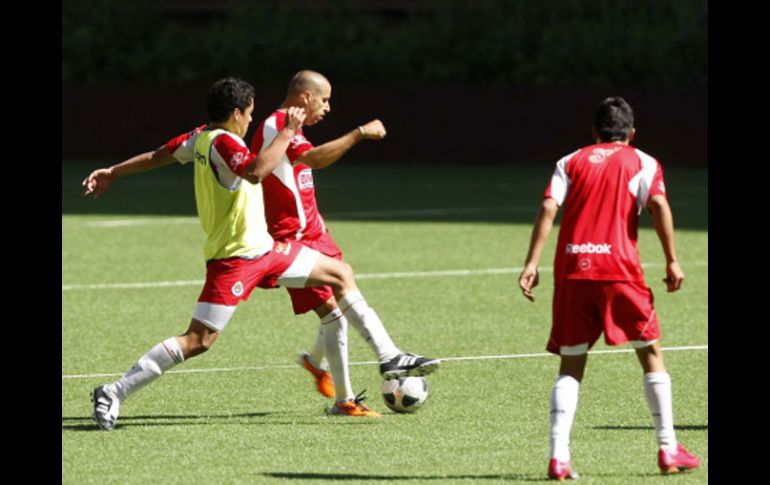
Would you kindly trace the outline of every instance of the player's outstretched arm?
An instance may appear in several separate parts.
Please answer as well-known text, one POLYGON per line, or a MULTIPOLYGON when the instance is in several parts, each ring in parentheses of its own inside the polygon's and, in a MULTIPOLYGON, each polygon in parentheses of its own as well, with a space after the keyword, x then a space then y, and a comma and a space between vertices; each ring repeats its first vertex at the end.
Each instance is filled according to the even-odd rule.
POLYGON ((241 176, 250 182, 255 184, 259 183, 265 178, 270 175, 277 166, 288 147, 290 142, 302 125, 306 116, 305 108, 291 107, 287 111, 286 123, 284 127, 275 137, 267 148, 259 153, 244 171, 241 176))
POLYGON ((384 138, 387 133, 384 126, 380 120, 375 119, 359 127, 336 139, 313 148, 305 152, 297 159, 296 163, 302 163, 314 169, 318 169, 326 167, 337 161, 349 150, 360 141, 364 139, 368 139, 379 140, 384 138))
POLYGON ((143 172, 174 163, 175 159, 164 144, 156 150, 151 152, 142 153, 120 163, 107 168, 98 169, 94 171, 87 177, 82 182, 84 197, 93 194, 94 198, 99 198, 112 184, 116 179, 131 174, 143 172))
POLYGON ((539 283, 539 274, 537 268, 542 251, 548 236, 553 227, 553 223, 558 212, 559 206, 555 199, 549 197, 544 199, 538 212, 533 228, 529 248, 524 267, 519 279, 519 286, 522 291, 523 296, 532 301, 536 300, 532 291, 539 283))
POLYGON ((678 262, 676 254, 674 238, 674 228, 672 212, 669 204, 665 196, 661 195, 653 195, 649 200, 647 206, 651 213, 655 230, 661 243, 662 248, 666 259, 666 278, 662 280, 667 286, 667 292, 673 292, 679 290, 683 282, 685 276, 678 262))

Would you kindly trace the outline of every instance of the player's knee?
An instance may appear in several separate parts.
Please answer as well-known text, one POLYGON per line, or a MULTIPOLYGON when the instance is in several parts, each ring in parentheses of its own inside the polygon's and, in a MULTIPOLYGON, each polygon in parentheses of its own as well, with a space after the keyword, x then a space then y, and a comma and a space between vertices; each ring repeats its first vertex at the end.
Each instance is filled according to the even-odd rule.
POLYGON ((349 286, 353 284, 355 280, 354 273, 352 268, 349 264, 342 262, 340 268, 339 275, 340 279, 344 286, 349 286))

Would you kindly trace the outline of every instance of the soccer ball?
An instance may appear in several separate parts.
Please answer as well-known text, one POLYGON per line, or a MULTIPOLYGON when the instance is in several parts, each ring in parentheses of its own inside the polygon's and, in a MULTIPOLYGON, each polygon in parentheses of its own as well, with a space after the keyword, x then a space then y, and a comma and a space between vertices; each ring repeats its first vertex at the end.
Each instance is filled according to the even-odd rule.
POLYGON ((413 413, 420 409, 427 399, 428 395, 428 384, 424 377, 409 376, 391 380, 385 380, 382 385, 381 392, 386 405, 393 411, 399 413, 413 413))

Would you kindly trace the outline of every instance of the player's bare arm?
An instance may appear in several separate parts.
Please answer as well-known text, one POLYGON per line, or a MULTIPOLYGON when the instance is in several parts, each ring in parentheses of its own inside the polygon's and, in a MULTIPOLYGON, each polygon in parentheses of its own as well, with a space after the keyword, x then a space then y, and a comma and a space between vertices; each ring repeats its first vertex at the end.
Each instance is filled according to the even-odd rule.
POLYGON ((559 206, 555 199, 549 197, 544 199, 538 212, 533 228, 529 248, 524 267, 519 279, 519 285, 524 297, 534 302, 535 297, 532 291, 539 283, 539 274, 537 269, 543 248, 553 226, 554 221, 558 212, 559 206))
POLYGON ((652 216, 654 227, 660 241, 666 260, 666 278, 662 280, 667 286, 667 292, 673 292, 679 290, 683 282, 685 275, 678 262, 675 249, 673 215, 669 204, 665 196, 661 195, 653 195, 649 200, 647 206, 652 216))
POLYGON ((296 162, 302 163, 314 169, 318 169, 326 167, 334 163, 338 160, 355 145, 360 141, 365 139, 380 140, 384 138, 387 133, 383 124, 379 119, 375 119, 359 127, 336 139, 313 148, 303 153, 296 162))
POLYGON ((290 107, 287 111, 285 126, 276 136, 267 148, 258 154, 248 167, 243 172, 242 177, 252 183, 259 183, 265 178, 270 175, 277 166, 288 147, 289 143, 301 127, 306 117, 306 112, 304 108, 298 107, 290 107))
POLYGON ((92 172, 82 183, 84 196, 93 194, 95 199, 100 197, 112 184, 116 179, 127 175, 144 172, 167 165, 174 163, 175 159, 166 146, 164 145, 154 151, 142 153, 120 163, 107 168, 98 169, 92 172))

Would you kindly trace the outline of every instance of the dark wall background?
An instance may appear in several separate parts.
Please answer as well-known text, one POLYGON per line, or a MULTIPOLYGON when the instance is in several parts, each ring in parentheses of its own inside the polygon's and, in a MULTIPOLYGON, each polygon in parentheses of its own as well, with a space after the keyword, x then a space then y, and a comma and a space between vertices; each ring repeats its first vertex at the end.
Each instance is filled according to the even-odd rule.
POLYGON ((520 0, 434 1, 427 0, 269 1, 159 0, 66 0, 62 5, 62 159, 119 158, 155 147, 180 132, 206 120, 203 104, 208 86, 219 77, 238 75, 258 86, 255 117, 265 116, 281 102, 288 79, 299 69, 310 68, 324 72, 333 82, 332 115, 306 133, 318 144, 376 116, 384 120, 390 134, 385 142, 360 144, 351 155, 360 161, 468 163, 551 163, 555 157, 590 141, 590 122, 594 106, 607 95, 623 95, 636 110, 637 145, 667 164, 708 166, 708 4, 706 0, 520 0))
MULTIPOLYGON (((360 161, 418 163, 502 163, 525 164, 554 161, 568 152, 591 142, 592 113, 599 100, 609 95, 623 95, 634 108, 637 131, 636 146, 655 156, 666 165, 708 166, 707 90, 703 88, 684 90, 648 90, 637 88, 541 88, 395 87, 334 84, 332 96, 332 112, 321 124, 306 128, 306 135, 315 145, 332 139, 375 117, 381 119, 389 132, 383 142, 359 144, 347 157, 360 161)), ((133 85, 65 85, 63 91, 62 154, 64 159, 97 159, 124 158, 158 146, 174 136, 206 122, 204 102, 208 84, 162 84, 149 86, 133 85)), ((260 122, 280 104, 285 93, 283 85, 259 86, 253 122, 247 141, 260 122)))

